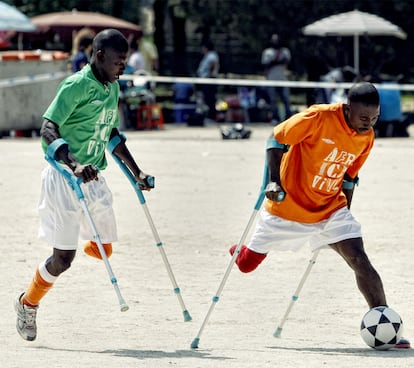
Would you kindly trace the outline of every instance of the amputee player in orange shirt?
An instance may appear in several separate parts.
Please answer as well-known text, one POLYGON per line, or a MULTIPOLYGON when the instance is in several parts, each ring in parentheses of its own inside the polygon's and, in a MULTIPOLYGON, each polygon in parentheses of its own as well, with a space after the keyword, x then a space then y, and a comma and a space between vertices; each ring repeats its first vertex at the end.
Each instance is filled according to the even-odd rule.
MULTIPOLYGON (((269 183, 264 191, 267 199, 249 244, 241 247, 236 263, 242 272, 251 272, 261 263, 270 250, 297 250, 308 242, 313 251, 328 246, 336 251, 354 271, 358 287, 365 298, 370 308, 387 305, 386 298, 381 279, 371 263, 364 249, 360 223, 351 215, 350 208, 354 187, 358 180, 358 172, 368 157, 374 142, 373 126, 377 122, 380 111, 379 95, 374 85, 370 83, 365 82, 356 84, 349 90, 347 103, 313 105, 306 110, 293 116, 274 128, 274 135, 269 141, 267 149, 267 161, 269 172, 269 183), (283 200, 279 200, 281 192, 283 200)), ((401 339, 396 347, 407 348, 411 345, 407 339, 401 339)), ((232 246, 229 253, 233 254, 237 246, 232 246)))

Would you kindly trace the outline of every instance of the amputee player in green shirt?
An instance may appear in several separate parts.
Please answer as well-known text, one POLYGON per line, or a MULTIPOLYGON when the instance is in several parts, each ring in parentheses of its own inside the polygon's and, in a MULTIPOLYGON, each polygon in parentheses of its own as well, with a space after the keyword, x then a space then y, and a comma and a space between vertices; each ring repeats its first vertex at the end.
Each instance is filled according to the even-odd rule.
MULTIPOLYGON (((119 86, 117 81, 125 69, 128 50, 127 40, 118 30, 108 29, 97 34, 93 42, 93 50, 90 65, 86 65, 82 70, 70 76, 61 83, 54 99, 44 114, 44 121, 41 129, 42 143, 44 150, 54 142, 56 146, 55 155, 67 170, 83 180, 82 189, 105 251, 108 257, 112 254, 112 243, 117 240, 117 230, 112 204, 112 195, 101 173, 107 166, 105 151, 108 141, 119 135, 120 142, 114 149, 113 154, 119 157, 131 171, 142 189, 150 190, 149 176, 141 171, 125 144, 125 139, 118 130, 119 122, 118 109, 119 86)), ((88 223, 84 216, 76 194, 59 172, 48 165, 42 173, 42 184, 39 205, 40 224, 39 237, 49 243, 53 249, 52 255, 40 264, 27 290, 18 297, 15 304, 17 315, 17 330, 23 339, 31 341, 35 340, 37 332, 36 323, 36 314, 40 301, 52 287, 58 276, 69 268, 75 256, 79 237, 88 240, 84 248, 86 253, 97 258, 101 258, 97 244, 92 241, 93 236, 88 223)))

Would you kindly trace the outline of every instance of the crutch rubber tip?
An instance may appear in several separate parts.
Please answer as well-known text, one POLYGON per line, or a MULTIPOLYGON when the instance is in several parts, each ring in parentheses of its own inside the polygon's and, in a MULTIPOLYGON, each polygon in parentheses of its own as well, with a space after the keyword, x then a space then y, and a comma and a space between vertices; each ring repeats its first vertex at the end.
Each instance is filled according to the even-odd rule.
POLYGON ((195 338, 191 344, 191 348, 193 349, 197 349, 198 348, 199 340, 200 340, 199 338, 195 338))
POLYGON ((120 307, 121 312, 124 312, 129 310, 129 306, 126 304, 122 304, 120 307))
POLYGON ((184 321, 187 322, 192 320, 192 318, 188 311, 186 309, 184 312, 183 310, 184 321))
POLYGON ((278 327, 274 333, 273 336, 277 338, 279 338, 281 336, 282 328, 280 327, 278 327))

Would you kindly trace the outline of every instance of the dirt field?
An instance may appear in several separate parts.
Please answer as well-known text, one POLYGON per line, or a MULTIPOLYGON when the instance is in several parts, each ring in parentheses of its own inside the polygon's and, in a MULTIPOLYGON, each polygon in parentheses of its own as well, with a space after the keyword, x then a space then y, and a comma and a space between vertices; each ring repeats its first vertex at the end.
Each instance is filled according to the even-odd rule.
MULTIPOLYGON (((38 139, 0 139, 0 201, 1 205, 0 222, 3 235, 0 303, 2 317, 0 321, 1 368, 31 368, 181 367, 185 368, 346 367, 413 367, 414 350, 380 352, 366 347, 359 334, 359 325, 367 307, 355 284, 353 274, 340 258, 330 250, 322 251, 284 327, 281 339, 274 338, 273 334, 308 263, 310 252, 306 247, 296 253, 271 253, 255 272, 245 275, 233 268, 219 300, 201 337, 198 350, 191 350, 190 345, 197 334, 230 261, 228 246, 238 242, 248 222, 258 195, 262 177, 265 141, 272 127, 251 126, 253 133, 249 140, 223 141, 216 127, 193 128, 169 126, 163 131, 127 132, 128 144, 143 170, 156 177, 156 190, 146 194, 148 207, 160 236, 187 308, 193 318, 192 322, 184 322, 181 309, 144 213, 130 184, 111 158, 105 174, 113 193, 120 237, 110 261, 123 295, 130 307, 129 311, 122 313, 103 263, 89 257, 80 250, 70 270, 61 276, 53 289, 43 300, 38 313, 38 339, 34 342, 23 341, 15 330, 14 298, 27 287, 37 265, 51 253, 49 247, 37 239, 37 204, 40 186, 40 173, 45 164, 38 139)), ((414 198, 414 138, 378 139, 371 156, 360 174, 361 182, 354 195, 353 212, 362 224, 367 252, 383 279, 390 306, 399 312, 405 324, 405 336, 414 340, 414 280, 411 276, 414 256, 413 238, 414 198)))

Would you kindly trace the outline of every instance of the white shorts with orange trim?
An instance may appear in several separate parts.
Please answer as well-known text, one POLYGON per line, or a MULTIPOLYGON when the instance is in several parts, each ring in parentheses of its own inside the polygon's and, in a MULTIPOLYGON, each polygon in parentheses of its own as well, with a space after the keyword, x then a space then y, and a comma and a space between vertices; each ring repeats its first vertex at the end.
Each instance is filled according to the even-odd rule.
POLYGON ((259 219, 249 244, 248 248, 258 253, 266 254, 271 250, 284 250, 297 251, 305 245, 309 244, 312 251, 343 240, 362 237, 361 229, 361 225, 353 216, 347 207, 338 210, 331 215, 329 219, 313 224, 309 224, 290 221, 272 215, 264 209, 261 210, 259 219))
MULTIPOLYGON (((94 236, 88 220, 84 214, 78 198, 76 194, 61 174, 50 166, 43 170, 41 177, 42 186, 38 210, 40 217, 39 238, 48 242, 52 247, 62 250, 73 250, 77 249, 79 237, 86 240, 93 240, 94 236)), ((117 231, 115 217, 112 206, 112 194, 107 185, 103 176, 99 173, 99 180, 86 183, 81 185, 89 211, 97 229, 102 243, 111 243, 117 241, 117 231)))

